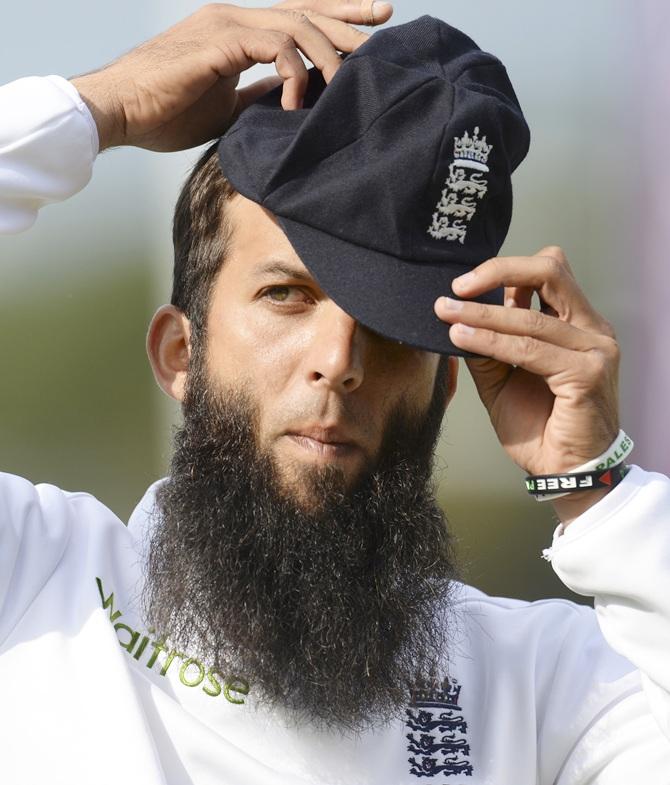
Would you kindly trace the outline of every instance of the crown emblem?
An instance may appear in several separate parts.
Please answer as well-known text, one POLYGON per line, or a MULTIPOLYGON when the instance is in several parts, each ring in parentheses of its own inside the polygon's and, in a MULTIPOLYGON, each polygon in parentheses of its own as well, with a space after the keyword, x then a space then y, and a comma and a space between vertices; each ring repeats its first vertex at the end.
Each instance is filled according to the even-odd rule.
POLYGON ((454 163, 458 166, 471 168, 486 172, 490 171, 486 163, 493 146, 486 143, 486 136, 479 137, 479 127, 475 127, 473 135, 469 135, 467 129, 462 137, 454 137, 454 155, 455 159, 454 163))
POLYGON ((447 677, 440 683, 436 679, 430 680, 420 680, 416 682, 411 691, 411 703, 413 706, 436 707, 442 708, 447 707, 459 708, 458 703, 461 690, 461 686, 455 681, 450 681, 447 677))

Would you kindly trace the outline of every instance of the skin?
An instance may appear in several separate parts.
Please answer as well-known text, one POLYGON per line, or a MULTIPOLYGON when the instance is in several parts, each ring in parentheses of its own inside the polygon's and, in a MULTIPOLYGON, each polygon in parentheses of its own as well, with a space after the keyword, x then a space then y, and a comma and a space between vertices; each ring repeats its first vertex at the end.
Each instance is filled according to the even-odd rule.
POLYGON ((352 52, 370 36, 348 24, 378 25, 388 20, 393 10, 390 4, 364 0, 349 2, 338 0, 286 0, 269 8, 251 9, 220 3, 211 3, 103 69, 74 78, 72 82, 90 109, 98 127, 101 151, 112 146, 129 144, 157 151, 171 151, 193 147, 223 134, 243 109, 272 87, 283 83, 282 106, 288 110, 300 108, 307 83, 307 70, 300 56, 300 51, 322 71, 327 84, 340 66, 339 52, 352 52), (240 74, 254 64, 273 62, 277 71, 278 77, 263 79, 244 89, 236 90, 240 74))
MULTIPOLYGON (((530 257, 493 258, 454 282, 454 290, 437 299, 433 310, 448 326, 453 344, 491 359, 466 361, 502 446, 523 471, 534 474, 562 473, 601 454, 618 434, 618 346, 611 326, 594 310, 576 282, 562 249, 551 245, 530 257), (505 287, 505 307, 481 305, 466 301, 494 287, 505 287), (540 295, 541 312, 531 308, 532 293, 540 295), (454 294, 461 308, 450 306, 445 296, 454 294)), ((282 105, 288 110, 301 107, 307 76, 299 52, 315 63, 328 83, 340 65, 338 52, 352 52, 369 37, 350 24, 376 25, 390 19, 391 5, 337 0, 294 0, 258 10, 212 3, 103 69, 72 79, 97 122, 101 148, 129 144, 160 151, 184 149, 221 135, 245 107, 272 86, 283 82, 282 105), (274 62, 279 76, 237 90, 238 76, 256 62, 274 62)), ((212 302, 212 367, 221 380, 238 378, 257 385, 263 399, 262 435, 287 465, 287 480, 303 460, 337 460, 354 476, 365 454, 373 454, 391 400, 425 402, 437 360, 434 355, 396 346, 364 329, 308 281, 309 299, 290 314, 273 310, 267 299, 250 299, 252 266, 239 241, 235 262, 219 277, 212 302), (306 454, 285 439, 281 429, 334 417, 360 445, 348 454, 306 454), (243 321, 234 325, 227 316, 226 306, 237 310, 243 321)), ((148 338, 149 355, 160 386, 180 401, 188 355, 189 324, 183 315, 163 307, 154 318, 148 338)), ((237 204, 240 238, 247 218, 273 245, 257 250, 266 259, 268 252, 299 264, 269 216, 237 204)), ((565 526, 606 495, 601 491, 573 494, 553 504, 565 526)), ((288 285, 288 281, 271 281, 267 285, 288 285)), ((455 380, 456 361, 450 364, 455 380)))
MULTIPOLYGON (((439 355, 396 343, 362 326, 326 295, 301 261, 271 213, 239 194, 231 201, 228 214, 233 227, 230 253, 214 283, 207 322, 207 362, 214 382, 220 389, 244 386, 252 391, 260 406, 258 437, 262 448, 271 449, 284 478, 296 495, 300 495, 300 469, 308 464, 336 463, 354 481, 364 467, 376 458, 390 410, 399 405, 425 413, 432 397, 439 355), (289 434, 311 425, 336 426, 355 446, 333 447, 311 438, 297 438, 289 434), (286 272, 266 270, 276 264, 286 268, 286 272)), ((190 350, 188 321, 175 306, 167 305, 158 310, 148 332, 148 351, 156 379, 163 390, 178 401, 183 400, 190 350)), ((444 408, 455 394, 458 366, 456 358, 450 358, 450 381, 444 408)))
MULTIPOLYGON (((619 349, 612 326, 595 311, 578 285, 563 250, 551 245, 532 257, 492 258, 452 283, 458 297, 472 297, 497 286, 505 287, 505 306, 491 306, 440 297, 435 304, 435 313, 450 325, 450 337, 457 346, 490 357, 466 361, 500 442, 513 460, 529 474, 555 474, 569 471, 606 451, 619 431, 618 383, 619 349), (530 310, 533 293, 539 295, 542 311, 530 310)), ((604 497, 607 489, 571 494, 552 503, 564 527, 604 497)))

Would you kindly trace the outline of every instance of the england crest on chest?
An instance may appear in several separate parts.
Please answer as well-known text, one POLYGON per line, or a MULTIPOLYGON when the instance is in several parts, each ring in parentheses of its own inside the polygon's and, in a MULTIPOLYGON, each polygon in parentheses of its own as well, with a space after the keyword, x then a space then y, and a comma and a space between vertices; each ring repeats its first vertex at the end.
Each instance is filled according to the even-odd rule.
POLYGON ((412 689, 410 705, 406 711, 406 727, 410 732, 406 734, 410 768, 409 772, 417 777, 427 777, 472 776, 473 767, 470 761, 470 748, 467 736, 467 722, 459 702, 462 686, 456 681, 446 677, 441 680, 433 679, 418 680, 412 689))

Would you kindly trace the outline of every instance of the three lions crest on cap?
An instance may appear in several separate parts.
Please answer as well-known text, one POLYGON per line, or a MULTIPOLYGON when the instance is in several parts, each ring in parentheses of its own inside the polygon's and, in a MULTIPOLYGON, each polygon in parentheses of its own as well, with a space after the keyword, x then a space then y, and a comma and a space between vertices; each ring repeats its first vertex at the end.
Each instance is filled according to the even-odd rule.
POLYGON ((494 145, 487 145, 486 136, 479 138, 479 127, 475 127, 471 137, 466 130, 462 137, 454 137, 454 160, 449 167, 449 173, 427 232, 432 238, 464 243, 467 231, 467 224, 475 214, 477 207, 477 201, 484 198, 488 189, 488 183, 485 174, 489 172, 487 162, 494 145))

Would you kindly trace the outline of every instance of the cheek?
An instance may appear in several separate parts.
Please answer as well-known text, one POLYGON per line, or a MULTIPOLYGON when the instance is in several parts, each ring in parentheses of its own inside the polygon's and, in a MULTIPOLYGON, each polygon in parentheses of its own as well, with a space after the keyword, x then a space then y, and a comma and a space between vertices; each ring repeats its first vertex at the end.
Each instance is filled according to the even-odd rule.
POLYGON ((249 384, 256 393, 281 389, 291 377, 310 343, 310 334, 306 324, 301 325, 297 319, 281 318, 258 303, 246 304, 227 304, 219 308, 212 308, 209 321, 209 359, 211 372, 224 384, 249 384))
POLYGON ((429 405, 432 396, 439 356, 417 350, 400 344, 387 342, 386 346, 380 348, 377 354, 383 361, 380 377, 384 379, 383 385, 389 390, 395 390, 397 399, 404 399, 409 406, 423 409, 429 405))

